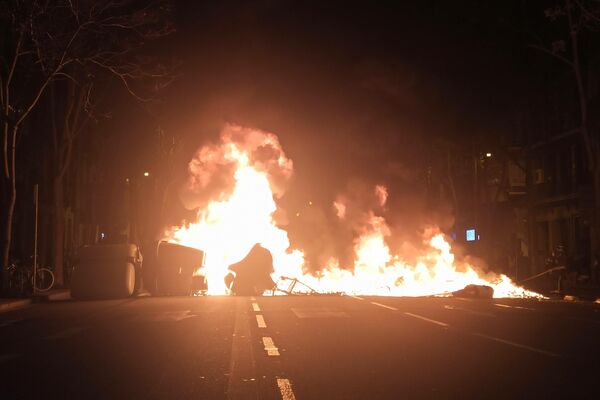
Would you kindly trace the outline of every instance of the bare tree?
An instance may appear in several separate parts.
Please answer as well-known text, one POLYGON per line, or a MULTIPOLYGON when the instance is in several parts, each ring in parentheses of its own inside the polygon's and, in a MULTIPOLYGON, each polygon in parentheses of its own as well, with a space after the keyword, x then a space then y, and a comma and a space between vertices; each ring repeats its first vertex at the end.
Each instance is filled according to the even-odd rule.
POLYGON ((561 62, 572 72, 577 91, 579 118, 579 129, 584 145, 588 168, 592 176, 593 182, 595 211, 593 251, 597 250, 600 233, 600 145, 598 135, 592 133, 589 117, 589 106, 591 98, 587 81, 586 68, 582 60, 584 53, 582 49, 582 34, 587 33, 597 32, 600 27, 600 0, 564 0, 562 4, 546 9, 544 13, 546 18, 551 22, 562 21, 566 22, 567 38, 552 41, 550 46, 541 43, 531 46, 553 57, 561 62))
MULTIPOLYGON (((57 164, 54 186, 55 202, 61 203, 62 179, 70 163, 74 140, 83 129, 87 116, 80 114, 89 112, 95 81, 108 75, 118 79, 128 93, 138 100, 145 102, 153 98, 156 91, 171 82, 170 66, 158 63, 154 57, 144 56, 142 51, 146 42, 168 35, 173 30, 165 17, 169 11, 165 1, 143 2, 129 1, 75 1, 71 0, 23 1, 14 0, 0 3, 0 18, 7 40, 0 51, 2 58, 0 73, 3 173, 7 187, 7 205, 4 215, 5 228, 2 246, 2 281, 6 286, 6 270, 10 255, 14 211, 17 198, 17 169, 16 144, 21 127, 43 100, 53 82, 68 81, 69 86, 64 116, 60 124, 55 123, 53 131, 54 147, 57 164)), ((59 282, 62 277, 62 244, 57 242, 55 247, 60 254, 56 259, 59 282)))
POLYGON ((93 87, 93 83, 89 81, 76 82, 68 80, 65 96, 59 96, 56 92, 55 86, 56 82, 53 84, 49 101, 51 106, 52 134, 52 156, 55 165, 52 186, 54 215, 54 255, 55 277, 58 284, 62 284, 63 280, 64 217, 64 181, 72 161, 73 150, 75 145, 75 141, 88 125, 91 118, 90 99, 93 87), (64 101, 64 108, 59 112, 57 104, 58 98, 64 101))

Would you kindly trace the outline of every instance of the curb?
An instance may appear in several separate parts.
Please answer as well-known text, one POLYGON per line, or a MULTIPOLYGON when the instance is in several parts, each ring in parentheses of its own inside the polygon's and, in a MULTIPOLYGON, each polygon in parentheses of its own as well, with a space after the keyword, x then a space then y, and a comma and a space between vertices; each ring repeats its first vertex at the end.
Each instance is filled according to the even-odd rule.
POLYGON ((63 289, 63 290, 52 292, 54 293, 49 293, 47 297, 49 301, 64 300, 72 299, 71 298, 71 293, 69 289, 63 289))
POLYGON ((31 304, 32 304, 32 299, 28 298, 24 299, 12 300, 11 301, 5 302, 0 302, 0 313, 1 313, 21 308, 25 307, 31 304))
POLYGON ((34 295, 32 298, 35 303, 54 301, 66 300, 71 299, 70 289, 60 289, 58 290, 54 290, 48 293, 34 295))

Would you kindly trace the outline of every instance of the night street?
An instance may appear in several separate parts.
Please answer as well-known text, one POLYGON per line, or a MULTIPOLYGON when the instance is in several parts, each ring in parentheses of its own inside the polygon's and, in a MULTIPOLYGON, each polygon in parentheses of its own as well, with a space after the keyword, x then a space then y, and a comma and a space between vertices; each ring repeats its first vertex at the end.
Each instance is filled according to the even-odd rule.
POLYGON ((17 398, 254 399, 282 399, 467 398, 597 398, 600 367, 600 308, 597 304, 497 299, 488 301, 450 298, 362 298, 346 296, 290 296, 286 297, 233 297, 141 298, 125 300, 82 302, 63 301, 36 305, 0 315, 0 364, 4 398, 17 398))
POLYGON ((600 399, 600 0, 480 0, 391 2, 363 1, 0 0, 0 400, 139 399, 317 400, 342 399, 600 399))

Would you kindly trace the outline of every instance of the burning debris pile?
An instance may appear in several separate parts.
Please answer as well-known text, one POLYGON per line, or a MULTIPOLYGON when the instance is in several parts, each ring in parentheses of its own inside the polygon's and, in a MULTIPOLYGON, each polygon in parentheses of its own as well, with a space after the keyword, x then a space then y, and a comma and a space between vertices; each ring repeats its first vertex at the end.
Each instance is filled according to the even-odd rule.
MULTIPOLYGON (((439 229, 432 227, 425 230, 422 236, 423 246, 418 256, 409 263, 402 254, 394 254, 387 243, 393 234, 385 219, 374 210, 361 210, 363 223, 356 230, 353 245, 354 265, 340 265, 339 259, 332 255, 317 273, 306 270, 304 252, 291 245, 286 231, 277 226, 274 216, 277 210, 277 200, 281 197, 292 174, 293 164, 283 151, 277 137, 271 133, 235 125, 226 125, 221 134, 219 143, 200 148, 190 163, 186 192, 205 196, 203 201, 191 205, 198 208, 197 221, 182 227, 174 227, 165 234, 169 241, 202 250, 206 253, 205 264, 197 273, 206 277, 209 295, 227 294, 231 291, 226 283, 230 266, 241 261, 258 242, 272 254, 274 272, 270 275, 274 282, 296 281, 304 284, 294 286, 297 292, 343 293, 357 295, 417 296, 447 294, 461 290, 468 285, 478 285, 492 287, 494 297, 540 297, 540 295, 515 286, 506 275, 483 274, 467 263, 456 260, 449 244, 439 229)), ((340 197, 331 205, 341 223, 352 210, 353 204, 340 197)), ((377 185, 372 190, 380 208, 386 205, 388 194, 385 186, 377 185)), ((279 288, 281 292, 290 292, 287 288, 279 288)))

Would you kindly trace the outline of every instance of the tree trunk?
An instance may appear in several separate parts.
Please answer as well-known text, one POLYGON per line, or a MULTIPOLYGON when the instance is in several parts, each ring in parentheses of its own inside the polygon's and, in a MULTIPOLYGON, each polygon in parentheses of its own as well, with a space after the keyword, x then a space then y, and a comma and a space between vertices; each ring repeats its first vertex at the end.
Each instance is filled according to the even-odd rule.
POLYGON ((582 68, 580 61, 578 34, 578 28, 574 25, 573 16, 571 10, 572 5, 571 1, 566 1, 567 13, 570 30, 570 34, 573 56, 573 62, 572 67, 575 78, 578 95, 580 120, 580 132, 583 139, 588 165, 588 169, 592 176, 593 194, 594 198, 593 202, 592 229, 590 248, 591 252, 590 263, 588 267, 591 272, 594 259, 599 247, 598 235, 600 235, 600 168, 598 156, 596 149, 597 143, 590 134, 588 119, 588 96, 586 90, 582 68))
POLYGON ((9 200, 5 215, 6 227, 5 227, 2 256, 2 287, 4 290, 8 289, 8 269, 11 245, 12 241, 12 226, 17 194, 15 181, 14 178, 9 179, 10 186, 9 193, 9 200))
POLYGON ((451 157, 450 150, 448 150, 446 156, 447 160, 447 177, 449 184, 452 196, 454 217, 455 223, 459 220, 459 211, 455 184, 452 173, 451 166, 451 157))
POLYGON ((55 177, 53 184, 54 216, 54 264, 55 286, 62 286, 64 282, 64 265, 63 261, 64 249, 64 236, 65 232, 64 213, 64 205, 63 182, 62 177, 55 177))
POLYGON ((18 129, 18 126, 14 126, 11 131, 12 140, 11 141, 10 150, 5 148, 5 157, 7 157, 7 164, 9 167, 8 176, 7 176, 10 188, 9 189, 9 203, 6 212, 6 217, 5 221, 6 225, 2 256, 2 287, 5 291, 8 287, 8 268, 12 241, 13 225, 14 211, 17 197, 16 178, 16 137, 18 129))
POLYGON ((588 268, 593 281, 597 283, 599 279, 597 269, 594 265, 600 255, 600 247, 599 242, 600 230, 600 165, 596 164, 593 173, 593 187, 594 191, 593 193, 594 197, 593 221, 593 228, 590 237, 591 242, 590 245, 590 256, 588 268))

